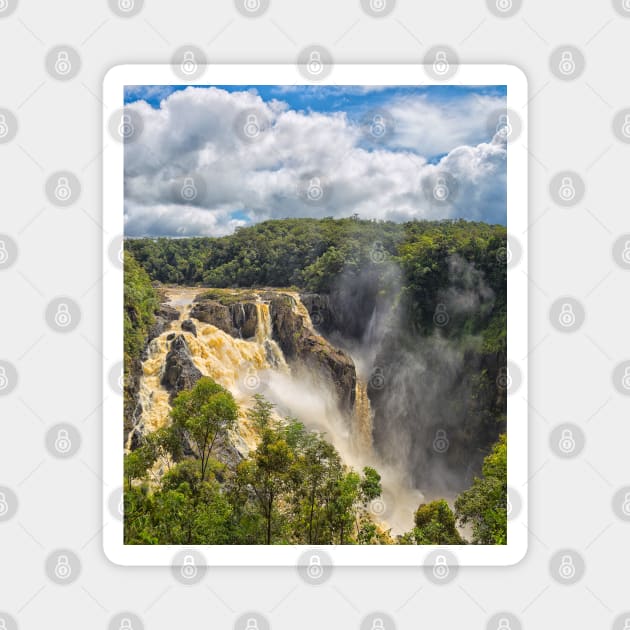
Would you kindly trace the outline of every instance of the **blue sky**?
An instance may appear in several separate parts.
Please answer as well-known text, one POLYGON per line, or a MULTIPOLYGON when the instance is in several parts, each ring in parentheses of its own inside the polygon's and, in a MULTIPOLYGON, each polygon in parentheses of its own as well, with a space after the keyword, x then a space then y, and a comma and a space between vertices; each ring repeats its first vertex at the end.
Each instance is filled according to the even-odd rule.
POLYGON ((496 113, 505 111, 506 86, 269 86, 126 86, 124 102, 142 116, 145 128, 140 141, 126 146, 126 232, 130 235, 217 235, 231 232, 235 227, 286 216, 349 216, 357 212, 363 217, 402 221, 417 218, 465 218, 505 224, 505 195, 506 147, 494 134, 496 113), (243 111, 255 111, 268 123, 259 143, 240 142, 234 125, 243 111), (315 173, 328 189, 320 204, 304 203, 299 191, 302 181, 312 179, 315 173), (365 131, 365 119, 383 111, 390 132, 376 143, 365 131), (437 202, 427 191, 439 177, 453 183, 449 200, 437 202), (200 194, 192 201, 178 198, 181 182, 191 177, 198 181, 200 194))
MULTIPOLYGON (((213 86, 229 92, 239 92, 253 89, 266 101, 277 99, 285 101, 291 109, 308 111, 310 110, 322 112, 345 111, 349 113, 363 112, 372 108, 383 106, 395 98, 409 98, 424 96, 437 104, 450 102, 470 93, 505 98, 507 94, 507 86, 457 86, 453 85, 364 87, 360 86, 319 86, 315 85, 297 86, 242 86, 221 86, 213 86)), ((184 90, 187 86, 125 86, 125 103, 128 104, 142 99, 156 109, 160 107, 160 101, 174 92, 184 90)), ((212 87, 208 85, 199 87, 212 87)))

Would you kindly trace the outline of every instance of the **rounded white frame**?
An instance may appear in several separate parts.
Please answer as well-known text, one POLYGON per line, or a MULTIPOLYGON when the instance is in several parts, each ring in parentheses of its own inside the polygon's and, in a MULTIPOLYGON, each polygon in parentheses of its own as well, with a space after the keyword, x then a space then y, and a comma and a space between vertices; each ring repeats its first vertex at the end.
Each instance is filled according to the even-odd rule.
MULTIPOLYGON (((109 369, 121 359, 123 346, 123 272, 108 257, 109 239, 124 233, 124 144, 113 141, 108 130, 109 116, 124 105, 124 87, 132 85, 417 85, 507 85, 507 110, 518 111, 522 122, 521 138, 508 143, 507 178, 507 232, 518 236, 523 252, 519 265, 508 273, 508 346, 511 359, 519 366, 522 376, 520 389, 525 395, 515 393, 508 397, 507 429, 508 435, 508 486, 521 489, 522 506, 519 514, 508 522, 508 543, 504 545, 456 545, 444 547, 456 557, 459 566, 504 566, 516 564, 527 554, 528 502, 527 498, 528 442, 527 368, 528 338, 528 300, 527 267, 528 191, 527 114, 528 91, 526 75, 518 68, 510 65, 460 65, 454 76, 444 82, 432 79, 421 64, 335 64, 330 75, 320 82, 306 80, 293 64, 233 64, 207 65, 194 82, 188 83, 177 76, 170 65, 121 65, 108 70, 103 85, 103 353, 116 358, 103 363, 103 546, 106 556, 114 563, 126 566, 168 566, 183 547, 172 545, 124 545, 123 540, 123 522, 109 514, 108 496, 123 480, 123 450, 121 446, 122 396, 112 393, 108 380, 109 369)), ((201 554, 208 566, 295 566, 304 550, 319 548, 299 545, 209 545, 188 547, 201 554)), ((427 557, 440 546, 384 545, 323 546, 336 566, 424 566, 427 557)))

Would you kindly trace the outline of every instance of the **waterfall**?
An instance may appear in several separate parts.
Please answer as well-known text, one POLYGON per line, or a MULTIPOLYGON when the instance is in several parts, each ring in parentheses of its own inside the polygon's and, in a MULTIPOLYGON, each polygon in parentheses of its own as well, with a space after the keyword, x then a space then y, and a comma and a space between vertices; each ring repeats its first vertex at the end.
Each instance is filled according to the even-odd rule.
POLYGON ((256 304, 257 318, 256 337, 255 335, 256 342, 264 347, 267 360, 271 367, 289 370, 285 358, 279 346, 276 341, 272 339, 272 325, 269 304, 265 302, 257 301, 256 304))
POLYGON ((353 418, 353 426, 352 435, 355 448, 361 452, 368 453, 372 452, 373 440, 373 428, 372 424, 373 416, 367 389, 367 382, 357 375, 357 380, 355 390, 355 404, 353 418))
MULTIPOLYGON (((394 505, 378 518, 384 527, 392 527, 395 533, 409 530, 413 513, 418 506, 421 494, 408 486, 402 473, 381 461, 373 448, 372 433, 373 414, 368 396, 367 380, 358 357, 354 358, 357 375, 354 410, 350 418, 339 411, 330 383, 323 383, 317 376, 289 366, 278 343, 273 339, 273 328, 269 303, 255 295, 257 321, 254 337, 246 340, 234 337, 211 324, 207 324, 190 317, 193 300, 203 289, 174 288, 166 290, 170 305, 179 310, 179 319, 170 322, 168 329, 150 342, 142 368, 139 391, 142 413, 125 446, 130 449, 132 433, 147 434, 168 424, 170 411, 169 393, 161 384, 172 336, 182 334, 188 346, 194 365, 204 376, 208 376, 231 392, 239 406, 239 422, 230 437, 237 449, 246 455, 257 446, 258 436, 247 415, 255 393, 261 393, 275 405, 277 419, 287 416, 297 417, 308 429, 322 432, 338 451, 346 464, 360 471, 365 466, 373 466, 380 472, 387 500, 394 505), (196 327, 197 335, 182 329, 182 322, 190 318, 196 327)), ((293 311, 301 317, 304 326, 315 331, 309 314, 296 291, 273 290, 291 298, 293 311)), ((251 300, 252 291, 248 289, 247 294, 251 300)))

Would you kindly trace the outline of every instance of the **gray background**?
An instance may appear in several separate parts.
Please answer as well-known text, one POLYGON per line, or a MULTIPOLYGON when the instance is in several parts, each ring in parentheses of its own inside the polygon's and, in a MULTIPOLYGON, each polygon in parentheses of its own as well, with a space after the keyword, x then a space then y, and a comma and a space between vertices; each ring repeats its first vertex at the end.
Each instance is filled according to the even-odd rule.
POLYGON ((512 17, 496 17, 483 0, 399 1, 390 14, 379 19, 364 13, 360 2, 272 0, 268 10, 255 19, 242 16, 230 0, 207 2, 148 0, 137 16, 119 18, 104 1, 21 2, 10 15, 0 14, 0 107, 12 111, 20 123, 15 139, 0 146, 0 233, 13 237, 20 251, 12 267, 0 269, 2 358, 16 366, 19 380, 12 391, 0 397, 0 486, 11 488, 18 498, 17 514, 0 524, 0 611, 12 614, 20 628, 105 628, 125 611, 134 611, 148 628, 229 628, 249 609, 265 615, 274 629, 359 628, 367 615, 379 610, 389 614, 398 628, 485 628, 498 611, 510 611, 527 628, 609 628, 630 605, 627 574, 630 563, 629 524, 616 516, 612 496, 630 482, 628 401, 613 377, 614 366, 629 358, 627 300, 629 272, 613 260, 613 243, 629 229, 628 214, 630 147, 616 139, 612 125, 616 113, 630 104, 624 61, 630 58, 630 18, 620 15, 609 0, 588 2, 527 0, 512 17), (212 569, 193 587, 178 583, 169 569, 121 568, 109 564, 101 549, 101 238, 101 80, 108 67, 128 62, 168 62, 178 46, 195 43, 211 62, 295 62, 302 47, 312 44, 324 45, 338 62, 400 61, 418 63, 433 45, 451 45, 462 62, 506 62, 521 66, 530 80, 530 394, 530 479, 526 488, 530 495, 530 550, 525 560, 511 569, 464 568, 449 585, 434 585, 421 569, 339 569, 320 587, 302 582, 295 569, 212 569), (71 548, 80 558, 82 569, 77 581, 59 586, 45 575, 46 556, 56 548, 71 548), (80 72, 68 81, 58 81, 46 72, 45 57, 54 46, 71 44, 81 56, 80 72), (81 182, 81 197, 63 208, 51 204, 44 191, 48 176, 58 171, 71 171, 81 182), (575 171, 585 180, 585 196, 576 206, 562 207, 550 196, 549 183, 561 171, 575 171), (568 547, 584 557, 585 575, 574 585, 559 584, 549 565, 553 554, 568 547), (75 300, 82 314, 78 327, 61 333, 45 323, 48 303, 63 295, 75 300), (575 45, 585 57, 585 71, 574 81, 554 76, 549 63, 557 46, 575 45), (80 449, 69 458, 55 458, 46 446, 46 431, 67 422, 81 433, 80 449), (557 457, 549 438, 555 426, 570 423, 584 430, 584 448, 573 457, 557 457), (554 301, 564 296, 574 297, 584 308, 584 322, 574 330, 559 329, 552 317, 554 301))

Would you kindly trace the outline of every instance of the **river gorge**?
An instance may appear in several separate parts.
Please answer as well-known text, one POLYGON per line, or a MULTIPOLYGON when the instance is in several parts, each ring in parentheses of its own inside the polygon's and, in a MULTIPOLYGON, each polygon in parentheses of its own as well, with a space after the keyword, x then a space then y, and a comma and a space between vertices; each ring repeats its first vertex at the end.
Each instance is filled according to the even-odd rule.
POLYGON ((137 403, 132 425, 126 433, 127 451, 143 437, 168 423, 172 399, 178 392, 192 387, 200 377, 209 376, 232 393, 239 406, 239 420, 230 437, 231 448, 221 450, 223 459, 244 457, 256 446, 256 434, 246 414, 258 392, 275 405, 276 416, 296 418, 308 429, 319 432, 336 447, 347 465, 359 470, 366 466, 376 467, 382 475, 383 495, 370 506, 375 522, 397 534, 412 527, 414 511, 423 500, 423 493, 416 487, 402 462, 383 461, 374 446, 373 429, 374 414, 368 393, 370 376, 363 357, 337 347, 316 330, 308 310, 297 292, 278 289, 241 289, 209 290, 193 287, 162 288, 162 304, 148 345, 143 355, 136 393, 137 403))

